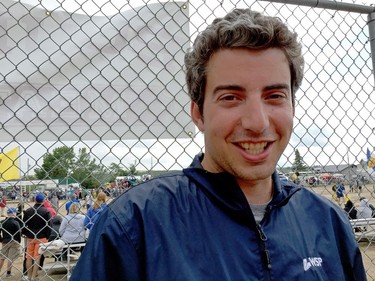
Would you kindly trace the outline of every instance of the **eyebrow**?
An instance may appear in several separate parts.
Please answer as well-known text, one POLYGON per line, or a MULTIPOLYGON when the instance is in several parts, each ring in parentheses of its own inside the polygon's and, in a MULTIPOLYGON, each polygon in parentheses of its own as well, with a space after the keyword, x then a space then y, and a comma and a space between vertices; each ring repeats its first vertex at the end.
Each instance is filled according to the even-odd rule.
MULTIPOLYGON (((245 88, 239 85, 233 84, 230 84, 226 85, 220 85, 214 88, 213 94, 215 94, 220 91, 223 90, 246 91, 245 90, 245 88)), ((263 91, 268 91, 278 89, 284 89, 289 91, 290 93, 291 89, 291 88, 289 84, 283 83, 278 83, 270 85, 264 87, 262 90, 263 91)))
POLYGON ((264 87, 266 88, 262 89, 268 91, 266 90, 282 89, 288 90, 290 93, 291 89, 291 88, 289 84, 283 83, 278 83, 276 84, 271 85, 264 87))
POLYGON ((213 92, 214 96, 217 92, 224 90, 228 90, 241 91, 245 91, 245 88, 239 85, 233 84, 229 84, 227 85, 220 85, 214 88, 213 92))

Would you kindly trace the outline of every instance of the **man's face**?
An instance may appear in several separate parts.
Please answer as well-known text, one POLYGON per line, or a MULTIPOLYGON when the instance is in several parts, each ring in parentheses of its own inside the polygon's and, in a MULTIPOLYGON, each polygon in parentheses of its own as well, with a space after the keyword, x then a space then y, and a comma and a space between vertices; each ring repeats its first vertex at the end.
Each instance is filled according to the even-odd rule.
POLYGON ((205 91, 205 100, 203 106, 203 117, 200 113, 198 107, 193 101, 191 109, 192 117, 199 130, 204 133, 205 145, 205 154, 202 164, 205 169, 212 172, 220 172, 225 171, 234 175, 240 183, 246 184, 270 178, 280 157, 288 143, 292 131, 294 111, 292 103, 291 84, 291 77, 288 62, 282 50, 272 48, 265 50, 231 49, 220 50, 211 57, 207 67, 207 81, 205 91))

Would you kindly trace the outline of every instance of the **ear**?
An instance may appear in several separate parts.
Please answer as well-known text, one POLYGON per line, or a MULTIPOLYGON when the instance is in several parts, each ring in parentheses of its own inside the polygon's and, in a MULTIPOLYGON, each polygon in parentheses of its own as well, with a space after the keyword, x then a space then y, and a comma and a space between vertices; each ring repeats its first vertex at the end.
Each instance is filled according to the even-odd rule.
POLYGON ((195 102, 191 101, 191 116, 194 123, 198 128, 201 132, 204 132, 204 122, 202 114, 201 114, 198 106, 195 102))

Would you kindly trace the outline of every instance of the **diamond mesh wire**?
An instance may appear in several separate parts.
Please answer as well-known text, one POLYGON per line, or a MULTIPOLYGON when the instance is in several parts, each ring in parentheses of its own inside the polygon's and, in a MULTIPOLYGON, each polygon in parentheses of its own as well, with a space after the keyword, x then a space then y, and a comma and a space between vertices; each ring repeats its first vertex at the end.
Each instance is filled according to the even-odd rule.
MULTIPOLYGON (((189 117, 189 99, 186 94, 183 67, 183 54, 199 32, 217 16, 221 16, 235 7, 243 8, 247 7, 279 17, 297 32, 302 42, 306 62, 304 83, 297 94, 294 131, 290 143, 278 164, 279 171, 290 177, 296 164, 296 150, 300 154, 304 168, 300 172, 300 183, 334 200, 331 188, 338 178, 325 181, 319 175, 326 173, 342 175, 351 199, 357 204, 361 196, 366 196, 375 205, 375 184, 368 163, 366 150, 374 151, 374 86, 367 16, 353 11, 343 11, 264 1, 222 0, 163 1, 107 0, 87 1, 73 0, 57 1, 31 0, 26 1, 2 0, 0 4, 0 153, 5 154, 15 147, 20 147, 17 161, 11 159, 19 169, 20 176, 0 182, 5 195, 13 189, 18 193, 17 199, 8 201, 8 206, 24 203, 26 208, 33 205, 32 196, 36 190, 60 190, 65 195, 72 186, 84 193, 89 189, 96 191, 107 186, 120 187, 123 182, 115 177, 135 174, 140 179, 144 176, 183 168, 189 164, 195 154, 204 149, 202 135, 196 130, 189 117), (23 192, 29 192, 29 200, 22 197, 23 192), (357 189, 358 179, 362 181, 362 189, 357 189)), ((374 263, 375 253, 372 241, 360 241, 369 280, 375 278, 374 263)), ((47 271, 43 280, 65 280, 67 273, 59 274, 47 271)), ((21 275, 23 267, 15 267, 15 274, 21 275)), ((58 212, 65 216, 64 206, 62 202, 58 212)))

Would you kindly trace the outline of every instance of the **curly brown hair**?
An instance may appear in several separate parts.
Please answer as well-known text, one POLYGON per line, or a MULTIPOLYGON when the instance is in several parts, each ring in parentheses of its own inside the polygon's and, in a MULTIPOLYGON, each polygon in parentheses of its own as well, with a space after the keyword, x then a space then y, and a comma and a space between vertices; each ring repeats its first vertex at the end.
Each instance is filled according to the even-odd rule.
POLYGON ((299 88, 303 79, 304 59, 302 53, 302 46, 297 40, 297 34, 293 32, 277 17, 266 16, 249 9, 235 9, 222 18, 216 18, 195 40, 192 48, 185 55, 186 81, 190 98, 198 105, 200 112, 203 117, 203 111, 204 95, 206 83, 206 68, 211 57, 214 53, 222 49, 233 48, 263 49, 276 48, 283 50, 289 62, 291 76, 292 96, 293 106, 295 103, 295 93, 299 88))

